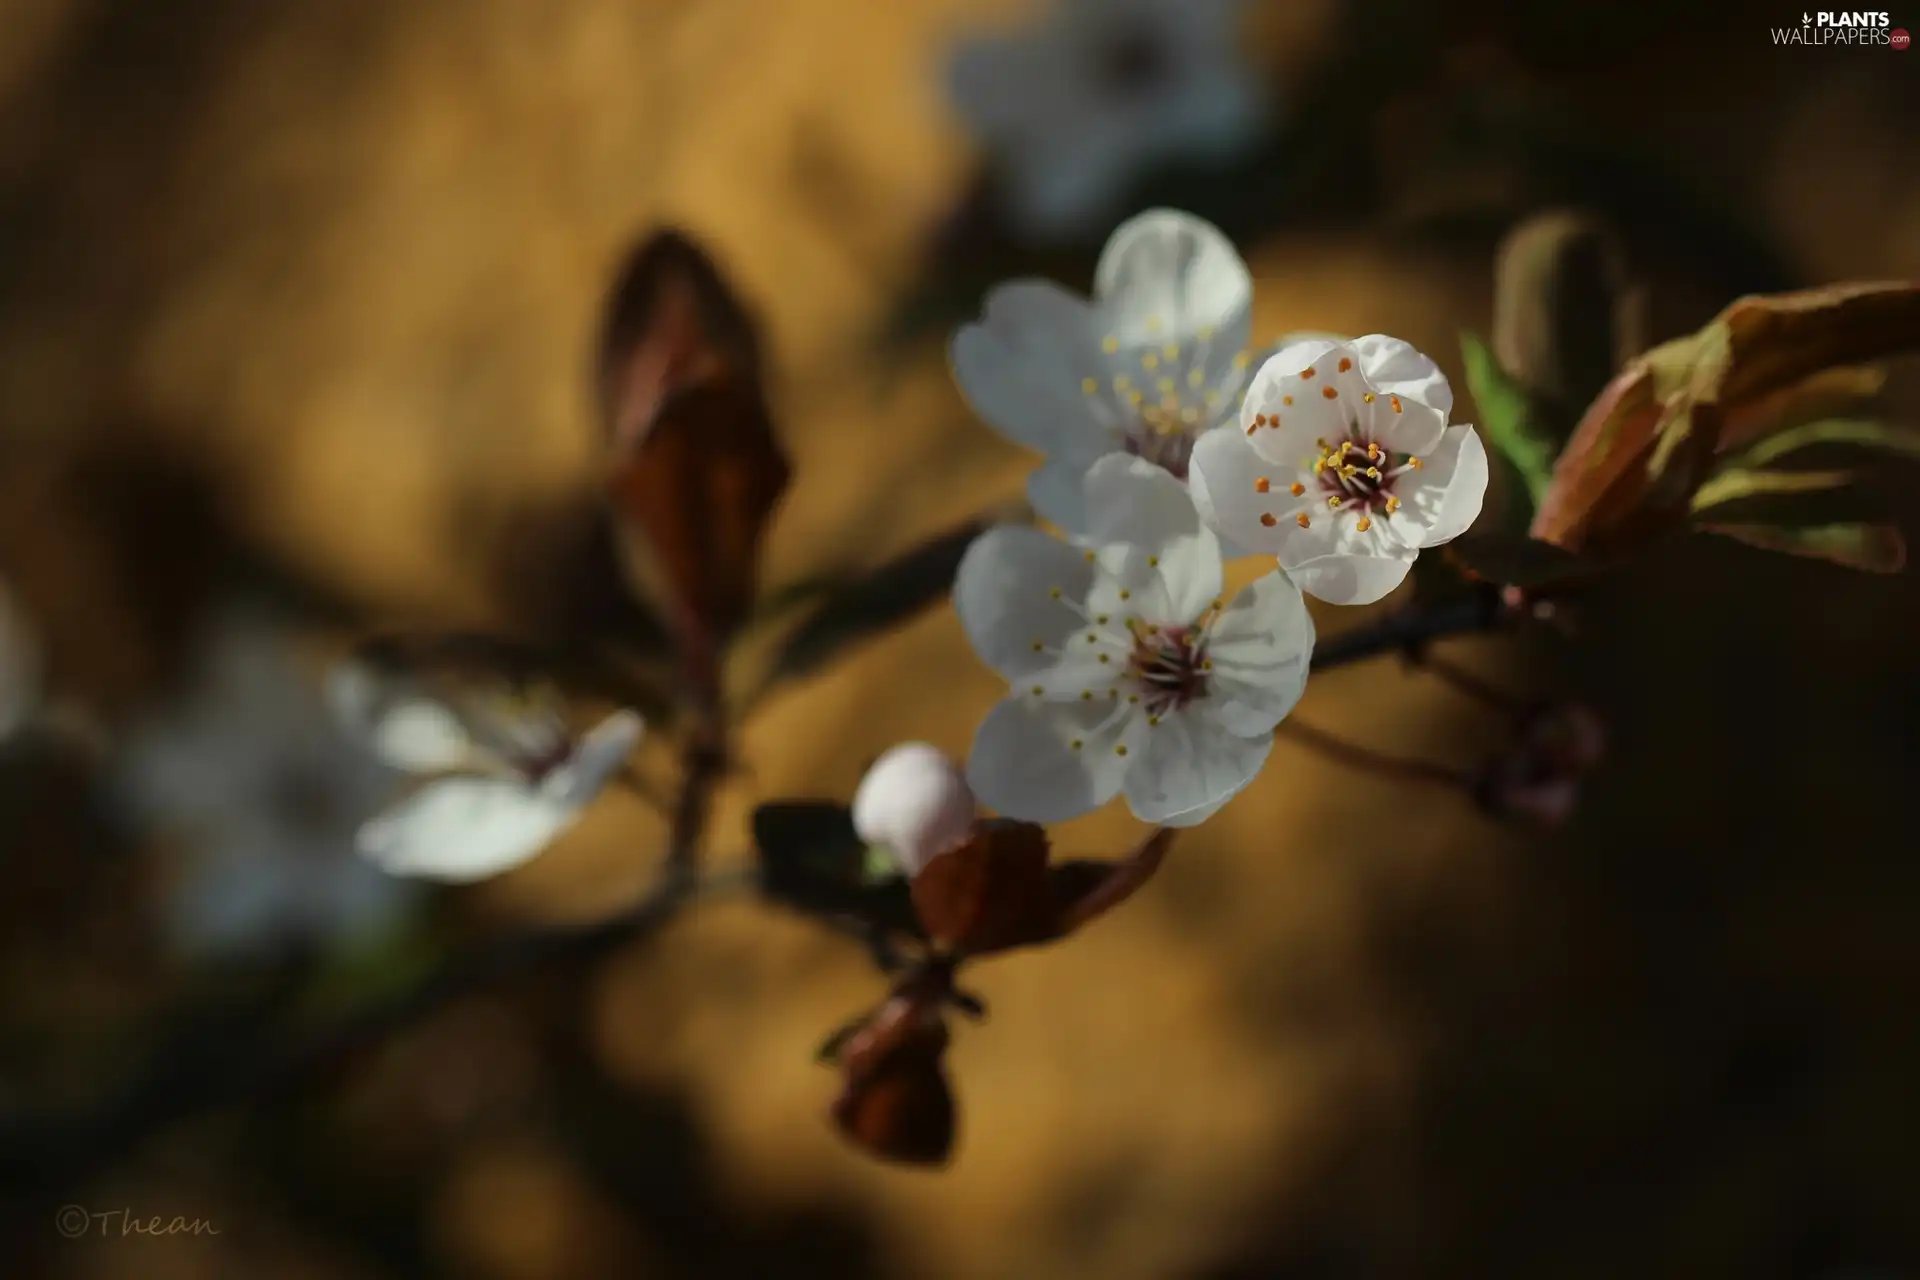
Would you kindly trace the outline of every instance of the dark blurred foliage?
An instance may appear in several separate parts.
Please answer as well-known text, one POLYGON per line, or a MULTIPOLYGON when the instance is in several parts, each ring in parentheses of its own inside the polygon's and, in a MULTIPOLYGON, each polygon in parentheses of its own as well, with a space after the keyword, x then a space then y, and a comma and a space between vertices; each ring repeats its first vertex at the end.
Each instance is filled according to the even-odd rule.
MULTIPOLYGON (((1524 844, 1469 825, 1435 826, 1432 861, 1379 858, 1359 823, 1399 796, 1348 783, 1339 871, 1271 852, 1337 886, 1354 966, 1322 981, 1287 969, 1288 950, 1222 941, 1234 899, 1279 904, 1288 888, 1235 890, 1233 865, 1175 857, 1150 891, 1172 939, 1212 948, 1231 1038, 1289 1047, 1335 1041, 1359 1018, 1392 1028, 1394 1063, 1316 1095, 1310 1138, 1212 1182, 1261 1207, 1184 1255, 1207 1277, 1719 1277, 1818 1280, 1845 1267, 1920 1267, 1920 950, 1913 927, 1920 877, 1904 796, 1916 773, 1916 587, 1696 539, 1650 559, 1573 610, 1577 635, 1536 662, 1498 658, 1502 679, 1560 688, 1605 710, 1610 751, 1568 827, 1524 844)), ((520 34, 508 5, 30 0, 0 80, 0 568, 54 636, 50 681, 116 717, 169 687, 202 610, 237 590, 274 599, 326 634, 416 618, 510 632, 561 648, 618 633, 660 645, 659 624, 606 587, 621 572, 591 483, 512 487, 528 457, 480 430, 503 386, 536 381, 483 301, 415 351, 427 433, 469 484, 419 523, 463 558, 442 577, 386 547, 329 554, 274 523, 286 491, 255 482, 313 465, 278 419, 247 419, 233 440, 175 419, 152 330, 219 265, 235 262, 274 323, 308 305, 299 256, 401 175, 363 175, 366 191, 297 180, 358 136, 324 124, 399 107, 356 97, 402 57, 489 67, 502 132, 539 96, 492 58, 563 94, 576 58, 520 34), (233 160, 224 94, 295 67, 314 80, 249 127, 293 138, 270 176, 196 217, 201 190, 233 160)), ((1 1152, 0 1251, 8 1277, 934 1275, 939 1198, 885 1198, 841 1168, 756 1184, 698 1081, 643 1083, 605 1063, 595 997, 630 964, 654 965, 716 1002, 766 1000, 754 967, 717 943, 676 961, 677 929, 583 973, 525 974, 447 1005, 294 1091, 208 1114, 92 1160, 91 1108, 172 1047, 256 1030, 277 1045, 312 1026, 311 970, 197 974, 169 958, 146 918, 155 878, 131 834, 100 813, 85 758, 73 744, 29 742, 0 761, 0 1110, 77 1125, 63 1161, 1 1152), (215 1218, 226 1236, 218 1253, 179 1241, 64 1241, 50 1225, 62 1203, 215 1218)), ((1268 151, 1237 170, 1144 175, 1130 207, 1166 202, 1212 217, 1244 245, 1312 246, 1331 235, 1457 294, 1461 328, 1484 331, 1494 246, 1523 213, 1572 204, 1606 217, 1653 288, 1652 337, 1690 332, 1739 292, 1914 272, 1920 194, 1896 172, 1920 120, 1920 53, 1769 49, 1766 29, 1799 17, 1744 3, 1534 5, 1354 0, 1319 58, 1288 67, 1287 120, 1268 151)), ((643 81, 655 126, 630 94, 616 99, 634 140, 607 171, 670 167, 646 132, 723 120, 730 97, 827 71, 731 55, 764 15, 712 0, 635 7, 631 62, 603 83, 643 81)), ((937 345, 992 281, 1034 272, 1084 286, 1100 243, 1035 255, 996 226, 980 193, 955 188, 946 226, 901 230, 915 263, 871 319, 898 343, 872 362, 889 373, 937 345)), ((1159 1157, 1144 1137, 1075 1161, 1034 1159, 1032 1207, 976 1228, 1053 1239, 1024 1274, 1085 1274, 1061 1258, 1126 1256, 1135 1218, 1178 1220, 1189 1202, 1141 1205, 1159 1157)), ((311 401, 330 387, 237 345, 195 358, 229 405, 311 401)), ((621 245, 666 209, 609 180, 572 234, 608 283, 621 245)), ((779 674, 815 672, 818 644, 901 616, 854 599, 792 635, 779 674)), ((491 904, 456 901, 428 918, 427 963, 496 934, 491 904)), ((487 236, 454 266, 398 257, 385 269, 456 298, 486 286, 487 236)), ((746 165, 709 182, 706 213, 805 201, 746 165)), ((394 488, 336 486, 327 528, 344 542, 394 488)), ((851 57, 933 62, 939 42, 888 27, 851 57)), ((1910 468, 1868 477, 1912 535, 1920 530, 1910 468)), ((817 0, 805 13, 857 45, 863 0, 817 0)), ((591 304, 573 318, 581 424, 589 423, 591 304)), ((1141 1083, 1169 1108, 1210 1091, 1202 1078, 1141 1083)), ((479 179, 447 198, 479 223, 498 191, 479 179)), ((922 554, 944 563, 950 512, 931 511, 922 554)), ((782 989, 843 970, 777 959, 782 989)), ((501 239, 541 260, 524 204, 501 239)), ((1145 1021, 1174 986, 1130 993, 1124 1016, 1145 1021)), ((1903 367, 1888 398, 1911 422, 1920 387, 1903 367)), ((944 431, 884 409, 885 432, 944 431)), ((374 325, 398 294, 379 294, 354 323, 374 325)), ((794 490, 835 483, 801 463, 794 490)), ((815 288, 755 277, 746 292, 815 288)), ((435 181, 486 171, 471 155, 435 181)), ((684 1008, 659 1000, 664 1038, 684 1008)), ((395 977, 349 980, 356 999, 395 977)), ((464 95, 458 73, 423 92, 464 95)))

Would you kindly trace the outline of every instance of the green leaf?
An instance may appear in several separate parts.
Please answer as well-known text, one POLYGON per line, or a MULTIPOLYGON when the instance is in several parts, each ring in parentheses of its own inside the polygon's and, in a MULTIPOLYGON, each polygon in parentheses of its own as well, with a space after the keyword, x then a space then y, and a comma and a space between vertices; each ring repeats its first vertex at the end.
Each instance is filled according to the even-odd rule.
POLYGON ((1841 523, 1815 526, 1794 527, 1756 524, 1702 525, 1702 530, 1738 540, 1754 547, 1804 557, 1822 559, 1849 568, 1878 573, 1898 573, 1906 561, 1906 542, 1897 527, 1881 524, 1841 523))
POLYGON ((1513 467, 1526 486, 1530 507, 1536 507, 1550 484, 1559 443, 1539 422, 1528 393, 1501 367, 1490 347, 1475 334, 1463 332, 1460 338, 1469 389, 1475 401, 1481 423, 1489 442, 1513 467))
POLYGON ((1797 450, 1820 445, 1851 445, 1920 460, 1920 433, 1908 428, 1870 420, 1844 418, 1819 420, 1786 429, 1761 440, 1735 459, 1733 466, 1744 468, 1759 467, 1797 450))
POLYGON ((1696 512, 1727 503, 1756 498, 1827 491, 1845 487, 1855 479, 1852 473, 1841 471, 1771 471, 1740 469, 1729 469, 1718 472, 1696 491, 1692 501, 1692 510, 1696 512))

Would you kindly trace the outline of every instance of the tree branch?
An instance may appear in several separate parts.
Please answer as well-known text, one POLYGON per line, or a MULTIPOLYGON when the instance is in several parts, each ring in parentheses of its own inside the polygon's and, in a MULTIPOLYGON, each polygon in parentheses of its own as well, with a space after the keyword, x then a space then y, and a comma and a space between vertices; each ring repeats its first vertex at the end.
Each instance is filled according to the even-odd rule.
POLYGON ((1411 604, 1371 626, 1349 630, 1317 645, 1311 661, 1311 671, 1322 672, 1388 654, 1416 652, 1427 643, 1449 636, 1489 632, 1499 629, 1510 616, 1498 588, 1477 583, 1471 594, 1435 605, 1411 604))

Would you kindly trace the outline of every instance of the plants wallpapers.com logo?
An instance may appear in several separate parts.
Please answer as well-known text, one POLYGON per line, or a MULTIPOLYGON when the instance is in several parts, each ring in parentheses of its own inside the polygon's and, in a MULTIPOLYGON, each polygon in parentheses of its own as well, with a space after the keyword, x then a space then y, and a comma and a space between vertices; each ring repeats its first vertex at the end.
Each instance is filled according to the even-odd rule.
POLYGON ((1858 47, 1883 47, 1903 51, 1910 47, 1910 34, 1903 28, 1894 27, 1888 12, 1803 11, 1800 25, 1775 28, 1771 32, 1774 44, 1858 47))

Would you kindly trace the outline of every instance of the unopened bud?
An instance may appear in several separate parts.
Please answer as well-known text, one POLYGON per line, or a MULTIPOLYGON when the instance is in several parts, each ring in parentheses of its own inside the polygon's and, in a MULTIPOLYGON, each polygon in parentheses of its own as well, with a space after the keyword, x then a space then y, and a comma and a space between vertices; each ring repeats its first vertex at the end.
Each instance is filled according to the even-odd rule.
POLYGON ((856 831, 863 840, 890 848, 908 875, 916 875, 931 859, 964 843, 972 833, 977 804, 961 772, 945 754, 927 743, 904 743, 889 749, 873 764, 857 788, 851 808, 856 831))
POLYGON ((1478 784, 1478 795, 1483 806, 1497 817, 1517 818, 1548 827, 1562 825, 1574 814, 1583 776, 1600 762, 1605 748, 1605 728, 1599 717, 1591 709, 1575 704, 1561 704, 1542 711, 1523 728, 1518 742, 1489 762, 1478 784))

